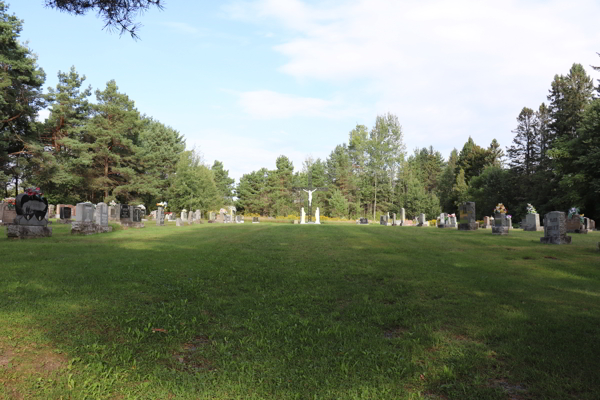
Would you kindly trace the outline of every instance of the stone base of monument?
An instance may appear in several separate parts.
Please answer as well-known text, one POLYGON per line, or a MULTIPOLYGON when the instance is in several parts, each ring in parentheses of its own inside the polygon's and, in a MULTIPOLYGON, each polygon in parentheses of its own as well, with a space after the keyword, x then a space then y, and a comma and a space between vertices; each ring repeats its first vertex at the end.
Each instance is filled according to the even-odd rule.
POLYGON ((565 235, 563 236, 554 236, 544 237, 540 238, 541 243, 548 244, 570 244, 572 239, 570 236, 565 235))
POLYGON ((497 235, 508 235, 509 231, 509 227, 507 226, 492 226, 492 234, 497 235))
POLYGON ((474 222, 470 223, 462 223, 458 225, 458 230, 477 230, 478 228, 478 224, 477 222, 474 222))
POLYGON ((446 226, 446 224, 444 224, 438 223, 437 226, 439 228, 445 228, 446 226))
POLYGON ((83 222, 74 222, 70 225, 72 226, 71 230, 71 234, 86 235, 90 235, 94 234, 112 232, 112 227, 108 226, 102 226, 95 223, 83 222))
POLYGON ((445 226, 443 227, 448 228, 452 228, 456 229, 457 228, 457 224, 455 223, 453 224, 445 224, 445 226))
POLYGON ((39 226, 17 225, 14 224, 10 225, 6 225, 6 233, 8 238, 23 239, 35 238, 48 237, 52 237, 52 228, 48 226, 39 226))
POLYGON ((73 221, 70 219, 57 219, 56 222, 60 224, 71 224, 73 221))
POLYGON ((575 229, 567 230, 567 233, 571 233, 586 234, 588 233, 588 229, 583 229, 583 228, 581 229, 575 229))
POLYGON ((120 223, 124 230, 125 229, 134 228, 138 229, 140 228, 144 228, 145 226, 143 222, 134 222, 124 221, 122 219, 120 223))

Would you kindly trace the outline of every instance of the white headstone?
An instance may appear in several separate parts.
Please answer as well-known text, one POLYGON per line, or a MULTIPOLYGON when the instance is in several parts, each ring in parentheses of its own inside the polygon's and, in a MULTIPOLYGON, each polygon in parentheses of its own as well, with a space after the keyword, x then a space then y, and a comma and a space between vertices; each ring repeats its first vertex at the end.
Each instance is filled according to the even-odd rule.
POLYGON ((317 206, 315 217, 315 224, 320 224, 320 211, 318 207, 317 206))
POLYGON ((108 226, 108 206, 106 203, 102 202, 96 205, 95 216, 96 224, 100 226, 108 226))
POLYGON ((299 223, 304 224, 305 224, 305 212, 303 206, 301 209, 301 222, 299 223))

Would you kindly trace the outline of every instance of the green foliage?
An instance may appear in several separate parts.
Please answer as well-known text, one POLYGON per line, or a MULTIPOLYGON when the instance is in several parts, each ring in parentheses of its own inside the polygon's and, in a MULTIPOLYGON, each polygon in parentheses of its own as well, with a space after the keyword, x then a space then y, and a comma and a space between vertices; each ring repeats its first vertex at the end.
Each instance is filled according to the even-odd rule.
POLYGON ((214 209, 222 205, 222 199, 221 194, 216 185, 213 171, 209 168, 201 163, 200 157, 193 151, 185 151, 180 154, 180 158, 176 166, 176 171, 170 187, 167 192, 169 209, 174 212, 179 212, 184 209, 191 211, 198 209, 204 212, 214 209))
POLYGON ((347 199, 343 196, 342 192, 338 189, 334 189, 333 193, 329 199, 328 199, 330 214, 332 217, 343 218, 347 218, 349 211, 349 203, 347 199))
POLYGON ((215 183, 222 199, 222 205, 233 205, 233 193, 235 180, 229 177, 229 171, 224 169, 223 163, 217 160, 215 160, 211 169, 212 169, 214 175, 215 183))
POLYGON ((38 111, 43 107, 42 86, 45 80, 45 73, 37 64, 37 59, 31 50, 20 43, 19 38, 23 22, 15 16, 8 13, 8 7, 4 1, 0 1, 0 171, 3 179, 0 183, 7 197, 10 183, 8 177, 14 184, 15 197, 18 192, 18 183, 27 167, 37 141, 38 124, 35 120, 38 111))

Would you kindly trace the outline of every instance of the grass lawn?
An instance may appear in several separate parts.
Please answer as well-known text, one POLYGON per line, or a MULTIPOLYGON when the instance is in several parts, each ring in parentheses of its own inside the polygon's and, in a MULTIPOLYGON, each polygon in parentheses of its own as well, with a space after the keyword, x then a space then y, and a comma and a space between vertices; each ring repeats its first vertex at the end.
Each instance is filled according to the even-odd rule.
POLYGON ((0 398, 14 399, 562 399, 599 399, 600 395, 600 256, 596 249, 600 233, 572 234, 572 245, 541 245, 541 232, 511 231, 510 236, 494 237, 489 229, 470 232, 431 228, 342 225, 240 224, 157 227, 150 221, 143 230, 126 230, 86 237, 71 237, 69 226, 53 224, 53 238, 17 241, 0 238, 0 398))

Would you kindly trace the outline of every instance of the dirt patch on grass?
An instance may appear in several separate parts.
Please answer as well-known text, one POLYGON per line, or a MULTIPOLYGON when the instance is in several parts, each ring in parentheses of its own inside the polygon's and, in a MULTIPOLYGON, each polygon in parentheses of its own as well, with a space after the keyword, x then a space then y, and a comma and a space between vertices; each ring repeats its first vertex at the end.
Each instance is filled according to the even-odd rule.
POLYGON ((67 357, 52 350, 49 346, 32 343, 25 345, 20 345, 14 346, 0 341, 0 386, 3 386, 13 399, 23 399, 24 397, 19 391, 19 387, 26 379, 31 377, 42 378, 48 378, 55 375, 57 372, 67 365, 67 357))
POLYGON ((387 339, 391 339, 400 337, 409 330, 407 329, 409 328, 401 327, 393 327, 395 328, 391 328, 384 331, 384 337, 387 339))
POLYGON ((527 397, 523 397, 526 395, 526 390, 524 386, 517 384, 512 384, 508 382, 504 379, 492 379, 488 381, 488 387, 499 388, 506 392, 508 396, 508 400, 523 400, 527 397))
POLYGON ((176 364, 175 368, 184 371, 192 373, 203 371, 211 371, 216 369, 210 360, 200 355, 200 351, 207 346, 210 346, 210 341, 206 336, 200 335, 195 337, 192 341, 183 344, 180 351, 173 353, 173 359, 175 360, 176 364))

